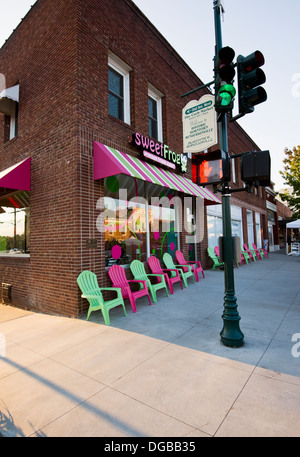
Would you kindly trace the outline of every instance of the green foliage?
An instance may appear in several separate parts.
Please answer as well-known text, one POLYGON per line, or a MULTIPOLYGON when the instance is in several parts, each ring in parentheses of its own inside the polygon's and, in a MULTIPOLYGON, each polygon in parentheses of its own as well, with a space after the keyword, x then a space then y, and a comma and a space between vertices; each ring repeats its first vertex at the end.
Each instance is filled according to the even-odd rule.
POLYGON ((293 189, 290 193, 286 188, 283 194, 280 194, 281 200, 286 201, 289 207, 293 212, 293 219, 297 219, 300 218, 300 147, 299 145, 291 150, 285 148, 285 157, 283 161, 284 165, 283 171, 280 172, 284 179, 286 184, 293 189))

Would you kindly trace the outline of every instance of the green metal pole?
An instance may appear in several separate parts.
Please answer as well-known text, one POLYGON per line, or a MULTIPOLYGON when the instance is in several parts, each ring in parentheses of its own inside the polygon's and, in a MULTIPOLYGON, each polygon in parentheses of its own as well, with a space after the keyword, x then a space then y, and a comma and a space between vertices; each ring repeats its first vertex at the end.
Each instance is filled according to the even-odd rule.
MULTIPOLYGON (((229 181, 223 184, 222 197, 222 209, 223 235, 224 275, 225 289, 224 304, 224 308, 222 317, 223 321, 223 328, 220 334, 222 343, 227 346, 234 347, 241 347, 244 343, 244 336, 240 329, 239 323, 240 317, 237 308, 237 300, 235 294, 233 260, 232 231, 231 224, 230 192, 229 181)), ((221 16, 221 10, 220 0, 214 0, 214 13, 215 27, 216 49, 215 55, 217 59, 219 51, 222 47, 221 16)), ((220 148, 228 154, 227 118, 226 113, 219 124, 219 138, 220 148)))

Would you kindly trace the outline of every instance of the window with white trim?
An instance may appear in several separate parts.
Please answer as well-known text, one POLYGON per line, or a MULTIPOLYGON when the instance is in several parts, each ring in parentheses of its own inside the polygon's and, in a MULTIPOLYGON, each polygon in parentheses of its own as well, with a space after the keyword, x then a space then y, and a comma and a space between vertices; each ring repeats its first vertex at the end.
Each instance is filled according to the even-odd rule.
POLYGON ((162 98, 163 94, 153 87, 149 85, 148 92, 148 105, 149 127, 149 136, 157 140, 158 141, 163 142, 162 114, 162 98))
POLYGON ((121 120, 130 125, 130 72, 131 68, 117 57, 110 53, 108 60, 108 84, 109 114, 116 118, 121 120))

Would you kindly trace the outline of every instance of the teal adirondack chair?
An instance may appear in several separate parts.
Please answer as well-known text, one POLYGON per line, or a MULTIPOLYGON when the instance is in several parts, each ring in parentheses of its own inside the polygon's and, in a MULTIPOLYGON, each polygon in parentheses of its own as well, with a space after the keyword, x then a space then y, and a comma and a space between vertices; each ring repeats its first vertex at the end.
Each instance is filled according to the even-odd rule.
POLYGON ((209 256, 213 261, 213 265, 212 270, 214 270, 216 268, 221 268, 219 267, 224 266, 224 263, 219 261, 219 260, 214 251, 213 248, 208 247, 207 250, 209 256))
POLYGON ((154 302, 157 302, 157 297, 156 292, 160 289, 165 288, 166 292, 167 292, 167 296, 169 296, 167 286, 165 281, 164 274, 147 274, 145 270, 144 264, 140 261, 138 260, 133 260, 130 265, 130 269, 136 281, 137 280, 145 280, 147 283, 147 287, 151 294, 154 302), (159 278, 160 278, 160 282, 155 283, 151 283, 150 278, 150 277, 159 278))
POLYGON ((84 271, 78 276, 77 281, 78 285, 82 293, 81 297, 87 299, 90 305, 88 311, 86 320, 88 320, 92 311, 101 310, 104 320, 106 325, 110 325, 109 311, 113 308, 121 305, 123 308, 125 316, 127 316, 125 307, 124 302, 120 288, 100 288, 98 284, 97 277, 95 274, 89 271, 84 271), (112 299, 107 301, 104 301, 102 293, 103 290, 114 291, 117 293, 117 298, 112 299))
MULTIPOLYGON (((188 284, 187 280, 190 276, 195 284, 195 281, 194 274, 190 265, 175 265, 173 261, 172 257, 169 253, 165 253, 163 256, 163 261, 167 269, 174 269, 178 270, 179 274, 181 277, 183 281, 186 288, 188 287, 188 284), (184 272, 184 268, 185 269, 188 268, 188 271, 184 272)), ((171 272, 172 277, 173 276, 177 273, 173 272, 171 272)))

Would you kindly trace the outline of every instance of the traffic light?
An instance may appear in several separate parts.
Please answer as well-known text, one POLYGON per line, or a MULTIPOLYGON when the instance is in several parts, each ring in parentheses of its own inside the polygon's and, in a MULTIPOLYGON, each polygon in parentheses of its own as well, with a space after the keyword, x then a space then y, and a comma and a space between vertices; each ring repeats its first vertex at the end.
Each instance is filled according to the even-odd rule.
POLYGON ((215 151, 203 154, 194 159, 192 165, 192 180, 196 183, 201 186, 220 183, 230 181, 230 159, 229 155, 225 152, 221 150, 217 150, 215 151))
POLYGON ((266 62, 263 55, 260 51, 256 51, 246 57, 239 55, 237 59, 238 90, 239 110, 239 114, 243 115, 254 112, 254 106, 259 104, 267 100, 267 94, 264 88, 259 85, 265 83, 266 79, 265 73, 259 68, 266 62))
MULTIPOLYGON (((235 75, 235 71, 233 61, 235 54, 234 50, 229 47, 224 47, 219 50, 218 54, 215 58, 215 109, 217 113, 223 113, 223 115, 227 112, 233 110, 233 101, 236 91, 233 85, 233 80, 235 75)), ((219 116, 218 121, 222 117, 224 116, 219 116)))
POLYGON ((265 151, 256 151, 248 152, 244 153, 241 157, 241 177, 244 182, 250 185, 259 186, 270 186, 270 172, 271 167, 270 154, 268 150, 265 151))

